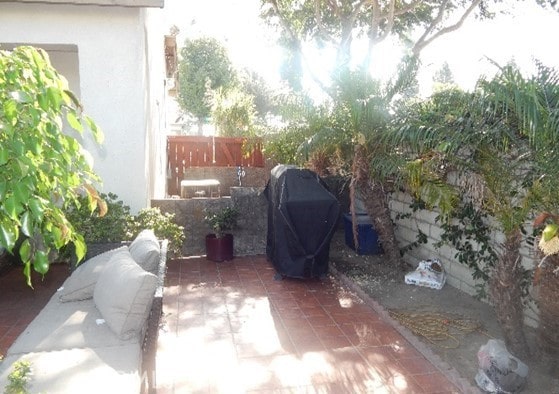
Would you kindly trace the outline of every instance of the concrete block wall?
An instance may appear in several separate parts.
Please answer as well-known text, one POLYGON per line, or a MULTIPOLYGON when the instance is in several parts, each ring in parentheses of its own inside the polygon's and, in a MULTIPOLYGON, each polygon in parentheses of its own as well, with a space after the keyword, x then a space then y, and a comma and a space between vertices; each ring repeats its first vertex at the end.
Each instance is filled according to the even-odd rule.
MULTIPOLYGON (((420 229, 427 237, 427 243, 418 246, 405 254, 404 259, 415 267, 419 261, 431 258, 438 258, 442 263, 447 274, 446 284, 454 287, 474 297, 477 293, 476 285, 484 283, 480 280, 473 280, 472 271, 466 266, 460 263, 455 257, 457 251, 451 246, 445 244, 439 247, 435 246, 441 239, 442 230, 436 220, 439 213, 435 210, 419 210, 413 213, 410 205, 413 199, 407 193, 397 192, 392 194, 390 201, 390 208, 392 212, 392 218, 395 223, 396 236, 401 248, 417 240, 417 236, 420 229), (398 215, 411 215, 398 220, 398 215)), ((539 261, 533 247, 524 242, 521 249, 521 262, 525 268, 532 269, 539 261)), ((537 326, 538 319, 536 307, 532 302, 525 309, 525 323, 533 327, 537 326)), ((489 223, 493 229, 491 236, 494 241, 492 246, 499 253, 500 244, 504 241, 504 236, 495 223, 489 223)))

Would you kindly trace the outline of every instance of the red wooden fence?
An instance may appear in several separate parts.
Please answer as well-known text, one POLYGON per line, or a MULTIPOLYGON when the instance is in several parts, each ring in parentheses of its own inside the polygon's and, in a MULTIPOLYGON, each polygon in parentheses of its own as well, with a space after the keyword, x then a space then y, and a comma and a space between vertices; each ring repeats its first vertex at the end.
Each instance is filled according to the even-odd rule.
POLYGON ((167 136, 167 168, 170 178, 168 181, 168 195, 180 195, 180 183, 184 178, 185 170, 192 167, 235 167, 239 166, 252 167, 264 167, 264 160, 262 152, 262 143, 260 139, 233 138, 223 137, 183 136, 167 136), (245 154, 242 153, 247 151, 251 153, 245 154))

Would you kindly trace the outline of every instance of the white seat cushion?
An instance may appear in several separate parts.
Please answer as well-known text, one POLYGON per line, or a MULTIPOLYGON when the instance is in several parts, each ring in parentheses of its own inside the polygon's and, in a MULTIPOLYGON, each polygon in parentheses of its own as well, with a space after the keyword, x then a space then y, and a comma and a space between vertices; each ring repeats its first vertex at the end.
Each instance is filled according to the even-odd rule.
POLYGON ((139 336, 124 341, 118 338, 107 324, 98 320, 103 318, 92 299, 81 301, 63 303, 58 300, 58 296, 56 293, 47 304, 10 347, 7 354, 49 351, 73 348, 92 348, 129 345, 134 344, 140 348, 141 341, 139 336))
POLYGON ((94 291, 94 301, 96 306, 108 325, 119 338, 125 340, 140 335, 144 329, 151 307, 158 280, 156 276, 144 270, 135 262, 130 253, 126 252, 114 255, 97 282, 94 291))
POLYGON ((140 232, 130 245, 129 248, 130 253, 138 265, 145 270, 157 275, 158 264, 160 256, 160 248, 159 243, 153 231, 148 229, 140 232))
POLYGON ((89 259, 83 263, 67 278, 62 287, 62 289, 58 294, 61 301, 66 302, 83 300, 92 298, 95 285, 101 273, 109 262, 111 257, 115 254, 128 250, 128 246, 124 246, 100 254, 89 259))

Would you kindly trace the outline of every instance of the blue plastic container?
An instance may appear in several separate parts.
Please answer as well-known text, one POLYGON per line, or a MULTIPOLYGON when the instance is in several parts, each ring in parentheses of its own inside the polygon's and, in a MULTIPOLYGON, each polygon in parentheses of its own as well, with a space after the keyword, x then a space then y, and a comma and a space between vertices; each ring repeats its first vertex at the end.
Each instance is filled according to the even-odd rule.
MULTIPOLYGON (((368 215, 357 215, 358 239, 359 246, 356 252, 360 255, 370 255, 381 254, 382 250, 379 244, 378 235, 376 231, 374 230, 372 222, 368 215)), ((347 246, 355 250, 352 228, 352 218, 350 214, 344 214, 345 241, 347 246)))

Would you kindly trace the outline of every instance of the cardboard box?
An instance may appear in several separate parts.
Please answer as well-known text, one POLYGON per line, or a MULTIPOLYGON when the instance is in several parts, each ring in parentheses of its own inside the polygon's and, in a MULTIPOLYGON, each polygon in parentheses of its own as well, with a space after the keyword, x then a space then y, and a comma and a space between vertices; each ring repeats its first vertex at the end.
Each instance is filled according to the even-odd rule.
POLYGON ((444 286, 446 279, 446 274, 440 260, 436 259, 420 261, 419 264, 415 271, 410 272, 405 275, 405 283, 439 290, 444 286))

